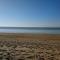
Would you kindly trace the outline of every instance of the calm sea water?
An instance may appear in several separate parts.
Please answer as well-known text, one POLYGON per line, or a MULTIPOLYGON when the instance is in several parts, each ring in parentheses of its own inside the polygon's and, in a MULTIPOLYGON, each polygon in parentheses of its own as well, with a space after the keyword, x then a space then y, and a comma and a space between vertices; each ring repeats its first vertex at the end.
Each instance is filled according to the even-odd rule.
POLYGON ((32 27, 34 28, 30 27, 31 28, 27 27, 0 27, 0 33, 43 33, 56 34, 60 34, 60 28, 48 28, 50 27, 47 28, 43 27, 45 28, 37 27, 32 27))

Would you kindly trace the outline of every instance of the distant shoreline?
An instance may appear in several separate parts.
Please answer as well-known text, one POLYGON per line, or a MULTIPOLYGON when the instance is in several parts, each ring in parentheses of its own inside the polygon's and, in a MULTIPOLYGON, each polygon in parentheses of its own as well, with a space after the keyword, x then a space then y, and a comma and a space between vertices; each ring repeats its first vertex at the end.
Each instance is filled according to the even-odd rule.
POLYGON ((2 33, 2 35, 6 34, 7 36, 7 34, 12 35, 17 35, 15 34, 19 35, 23 34, 26 35, 24 34, 33 35, 60 35, 60 34, 56 33, 58 34, 52 33, 24 33, 26 32, 23 33, 19 32, 21 33, 17 32, 19 33, 15 32, 17 33, 13 32, 15 33, 9 32, 0 32, 0 36, 2 33))
POLYGON ((0 33, 0 40, 1 38, 4 39, 6 38, 11 39, 12 38, 18 40, 60 40, 60 34, 37 34, 25 33, 0 33))

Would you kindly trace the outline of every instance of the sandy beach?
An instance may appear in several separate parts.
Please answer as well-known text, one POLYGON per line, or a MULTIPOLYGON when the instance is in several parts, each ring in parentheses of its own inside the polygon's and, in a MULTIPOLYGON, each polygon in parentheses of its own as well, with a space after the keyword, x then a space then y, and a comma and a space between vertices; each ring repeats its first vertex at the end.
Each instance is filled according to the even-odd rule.
POLYGON ((0 60, 5 60, 3 59, 8 60, 60 60, 60 34, 36 34, 22 33, 16 34, 18 33, 0 33, 0 60))

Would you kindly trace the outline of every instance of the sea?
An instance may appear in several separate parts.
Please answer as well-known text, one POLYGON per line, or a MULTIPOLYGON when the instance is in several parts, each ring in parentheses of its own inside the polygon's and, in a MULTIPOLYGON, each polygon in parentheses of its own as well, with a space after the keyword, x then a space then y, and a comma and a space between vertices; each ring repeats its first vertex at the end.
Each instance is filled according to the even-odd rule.
POLYGON ((60 34, 60 27, 0 27, 0 33, 36 33, 43 34, 41 33, 46 34, 60 34))

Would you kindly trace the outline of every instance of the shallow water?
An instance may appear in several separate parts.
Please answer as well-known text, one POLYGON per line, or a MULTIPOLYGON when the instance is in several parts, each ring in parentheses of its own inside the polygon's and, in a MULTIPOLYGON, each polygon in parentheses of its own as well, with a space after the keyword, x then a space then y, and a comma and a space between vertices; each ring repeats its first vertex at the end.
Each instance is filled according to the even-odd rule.
POLYGON ((22 27, 5 27, 1 28, 0 26, 0 32, 3 33, 43 33, 56 34, 60 34, 60 28, 38 28, 36 27, 37 28, 32 27, 34 28, 29 27, 31 28, 27 27, 28 28, 22 27))

